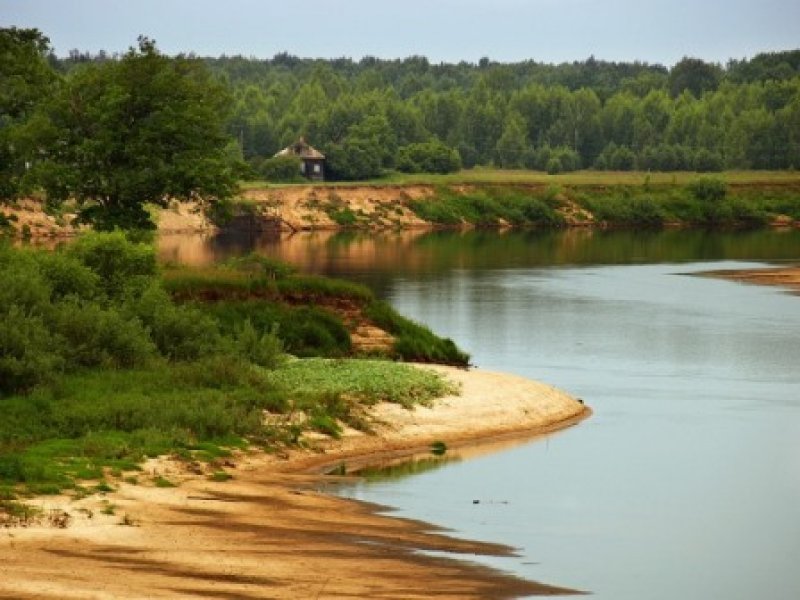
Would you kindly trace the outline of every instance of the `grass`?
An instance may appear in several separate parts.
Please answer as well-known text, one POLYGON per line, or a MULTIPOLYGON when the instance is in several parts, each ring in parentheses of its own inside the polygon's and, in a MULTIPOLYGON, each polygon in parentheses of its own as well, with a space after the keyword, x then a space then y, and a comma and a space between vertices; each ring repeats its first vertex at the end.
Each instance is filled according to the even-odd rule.
MULTIPOLYGON (((381 178, 362 182, 325 182, 317 183, 305 182, 297 185, 320 187, 354 186, 409 185, 506 184, 582 186, 634 185, 642 185, 647 178, 654 185, 685 185, 697 178, 699 174, 691 171, 669 172, 623 171, 606 171, 584 170, 552 175, 542 171, 500 169, 484 167, 477 167, 448 174, 437 174, 392 172, 381 178)), ((733 184, 800 184, 800 171, 725 171, 716 175, 733 184)), ((284 187, 261 181, 242 182, 243 189, 260 189, 268 187, 284 187)))
POLYGON ((409 408, 417 404, 428 404, 436 397, 457 392, 457 388, 434 373, 410 365, 380 360, 345 360, 308 359, 292 361, 281 369, 271 372, 268 376, 269 381, 280 389, 291 390, 297 396, 304 395, 317 396, 324 395, 345 396, 349 400, 356 400, 363 404, 373 404, 380 401, 393 402, 409 408))
MULTIPOLYGON (((84 372, 67 376, 57 385, 38 389, 34 394, 8 397, 0 401, 4 417, 0 422, 0 485, 9 499, 14 490, 27 494, 55 494, 68 489, 78 495, 81 481, 101 481, 86 491, 105 492, 114 489, 107 480, 115 472, 119 480, 138 484, 138 465, 145 457, 172 454, 191 460, 212 461, 253 443, 269 447, 295 442, 299 433, 287 425, 280 427, 263 421, 264 411, 282 415, 300 409, 309 416, 299 432, 306 428, 337 436, 340 421, 366 429, 357 414, 358 405, 387 400, 410 406, 453 390, 437 376, 405 365, 384 361, 298 359, 272 371, 220 357, 191 364, 157 366, 146 369, 84 372)), ((155 485, 162 487, 168 484, 157 479, 155 485)))

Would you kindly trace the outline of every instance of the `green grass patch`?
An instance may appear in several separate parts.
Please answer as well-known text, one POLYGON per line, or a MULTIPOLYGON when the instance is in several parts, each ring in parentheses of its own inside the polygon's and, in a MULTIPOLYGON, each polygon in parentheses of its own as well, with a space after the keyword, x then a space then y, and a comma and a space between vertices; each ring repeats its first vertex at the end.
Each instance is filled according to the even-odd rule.
POLYGON ((155 487, 160 488, 172 488, 177 487, 177 484, 163 477, 159 476, 153 480, 155 487))
POLYGON ((317 396, 327 394, 345 396, 350 399, 355 399, 364 404, 373 404, 380 401, 397 403, 406 407, 428 403, 437 397, 458 392, 457 387, 437 374, 409 365, 387 361, 373 360, 342 360, 307 359, 293 361, 268 375, 269 380, 280 389, 293 390, 295 395, 306 395, 317 396))

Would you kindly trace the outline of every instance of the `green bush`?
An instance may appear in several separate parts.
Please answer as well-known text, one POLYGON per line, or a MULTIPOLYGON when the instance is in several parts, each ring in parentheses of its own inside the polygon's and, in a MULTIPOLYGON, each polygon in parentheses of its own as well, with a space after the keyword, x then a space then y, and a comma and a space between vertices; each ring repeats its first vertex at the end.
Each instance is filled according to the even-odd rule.
POLYGON ((269 332, 277 325, 280 338, 283 342, 286 352, 299 356, 316 356, 335 357, 349 355, 352 345, 349 332, 339 317, 322 309, 311 306, 294 307, 267 301, 253 299, 241 301, 231 300, 217 302, 203 306, 205 312, 219 321, 222 332, 232 337, 247 319, 258 332, 269 332))
POLYGON ((173 360, 186 360, 193 359, 213 353, 220 343, 218 327, 214 321, 199 310, 190 307, 175 305, 165 291, 158 284, 152 284, 137 298, 130 300, 126 306, 128 312, 141 320, 148 329, 151 338, 162 355, 173 360))
POLYGON ((109 233, 92 233, 81 236, 66 248, 67 256, 75 257, 100 277, 101 285, 108 298, 123 298, 132 291, 141 290, 157 273, 156 255, 153 247, 147 244, 131 242, 121 231, 109 233))
POLYGON ((61 252, 52 252, 43 251, 33 254, 43 279, 49 284, 52 300, 58 300, 68 296, 72 296, 86 300, 95 299, 101 291, 101 277, 75 257, 61 252))
POLYGON ((727 184, 722 180, 710 177, 702 177, 688 184, 687 188, 695 199, 706 202, 718 202, 724 199, 727 193, 727 184))
POLYGON ((241 257, 229 259, 225 264, 238 271, 244 272, 256 276, 265 276, 271 279, 284 279, 296 273, 297 269, 293 266, 280 260, 254 253, 250 253, 241 257))
POLYGON ((410 144, 399 149, 396 164, 397 169, 404 172, 419 173, 449 173, 459 171, 461 167, 461 159, 457 151, 436 140, 427 142, 410 144))
POLYGON ((155 355, 156 349, 142 323, 136 318, 126 317, 115 309, 106 309, 94 304, 70 300, 54 305, 52 323, 52 330, 64 340, 64 354, 70 366, 132 367, 144 364, 147 360, 155 355))
POLYGON ((265 159, 255 166, 256 173, 266 181, 287 183, 303 181, 301 170, 302 162, 300 158, 296 156, 276 156, 274 157, 265 159))
POLYGON ((11 305, 6 311, 0 313, 0 393, 12 393, 31 389, 40 383, 52 380, 65 366, 65 362, 59 351, 64 341, 52 335, 41 316, 29 314, 20 307, 11 305))
POLYGON ((254 364, 270 369, 274 369, 281 365, 285 357, 283 343, 278 336, 278 324, 273 324, 269 331, 259 333, 248 318, 236 331, 236 340, 237 348, 243 357, 254 364))

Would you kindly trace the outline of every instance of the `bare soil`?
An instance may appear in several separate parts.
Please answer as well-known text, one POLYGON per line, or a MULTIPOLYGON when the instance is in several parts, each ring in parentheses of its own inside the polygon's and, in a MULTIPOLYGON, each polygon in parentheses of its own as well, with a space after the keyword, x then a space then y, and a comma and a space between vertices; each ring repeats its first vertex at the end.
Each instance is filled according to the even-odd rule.
POLYGON ((787 266, 783 267, 756 269, 738 270, 729 270, 713 271, 705 273, 706 275, 747 283, 763 285, 769 285, 785 287, 800 293, 800 266, 787 266))

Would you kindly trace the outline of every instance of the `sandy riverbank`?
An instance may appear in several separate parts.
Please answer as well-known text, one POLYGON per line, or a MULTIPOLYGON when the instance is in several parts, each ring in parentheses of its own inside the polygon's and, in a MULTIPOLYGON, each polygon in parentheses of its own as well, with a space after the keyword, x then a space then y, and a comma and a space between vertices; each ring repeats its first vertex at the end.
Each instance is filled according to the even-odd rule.
POLYGON ((784 287, 800 292, 800 266, 789 266, 783 267, 739 270, 723 270, 707 272, 705 275, 754 284, 779 286, 784 287))
POLYGON ((46 525, 0 530, 0 599, 51 598, 263 598, 286 599, 311 598, 510 598, 532 594, 556 594, 568 591, 526 581, 466 562, 422 556, 418 550, 443 550, 464 555, 510 555, 513 550, 504 546, 454 539, 424 524, 376 514, 376 507, 323 494, 325 479, 318 474, 324 467, 344 462, 350 467, 417 452, 436 440, 446 441, 453 452, 463 445, 516 438, 525 439, 574 424, 591 413, 581 402, 550 386, 506 374, 428 366, 461 383, 462 395, 438 400, 433 407, 408 411, 390 404, 374 408, 376 436, 350 431, 340 440, 314 439, 312 451, 295 451, 280 457, 255 452, 237 458, 232 480, 219 484, 186 472, 178 464, 162 461, 149 464, 145 470, 181 482, 176 489, 119 483, 115 492, 71 502, 56 497, 36 501, 46 512, 55 507, 71 515, 69 527, 62 529, 46 525), (100 512, 108 503, 114 506, 113 516, 100 512))

